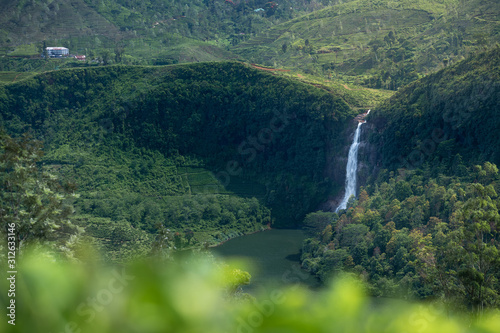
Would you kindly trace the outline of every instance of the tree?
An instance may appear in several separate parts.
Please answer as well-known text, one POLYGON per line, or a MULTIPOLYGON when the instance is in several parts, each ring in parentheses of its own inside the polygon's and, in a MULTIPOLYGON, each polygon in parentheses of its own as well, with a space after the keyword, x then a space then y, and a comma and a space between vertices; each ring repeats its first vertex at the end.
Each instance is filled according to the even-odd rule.
POLYGON ((191 240, 194 236, 194 232, 190 229, 186 229, 185 232, 185 237, 187 241, 187 245, 189 245, 191 240))
POLYGON ((472 310, 478 314, 483 313, 485 306, 495 306, 500 300, 498 292, 498 276, 500 272, 500 236, 498 231, 500 227, 500 215, 495 199, 497 195, 492 185, 486 186, 477 183, 470 186, 470 197, 460 209, 456 212, 455 219, 462 229, 461 246, 458 250, 462 253, 458 273, 458 278, 470 303, 472 310))
POLYGON ((332 225, 330 224, 328 224, 324 230, 323 230, 321 234, 321 238, 323 243, 329 243, 332 237, 333 233, 332 229, 332 225))
POLYGON ((240 291, 242 286, 249 284, 251 279, 251 275, 247 272, 237 268, 235 268, 223 263, 221 267, 223 274, 224 280, 223 278, 223 283, 230 295, 234 296, 240 291))
POLYGON ((109 63, 110 58, 111 54, 108 50, 104 50, 101 55, 102 59, 103 66, 104 65, 108 65, 109 63))
POLYGON ((397 41, 396 37, 393 31, 391 30, 388 34, 388 35, 384 37, 384 41, 390 46, 397 41))
POLYGON ((69 219, 74 209, 69 202, 71 197, 78 197, 75 193, 76 185, 69 183, 63 183, 57 177, 46 168, 40 165, 41 158, 43 154, 41 142, 33 139, 30 135, 26 134, 19 138, 13 138, 1 129, 0 134, 0 219, 3 232, 14 234, 17 251, 21 250, 25 245, 36 242, 51 245, 59 250, 70 254, 72 245, 76 243, 79 235, 83 230, 73 225, 69 219))
POLYGON ((96 56, 94 51, 91 49, 90 49, 86 52, 87 54, 87 59, 90 61, 94 60, 95 56, 96 56))
POLYGON ((357 244, 361 242, 369 230, 367 226, 360 224, 350 224, 343 228, 341 235, 340 244, 343 248, 344 247, 354 248, 357 244))
POLYGON ((117 63, 121 63, 122 61, 123 56, 124 52, 124 47, 122 46, 116 46, 114 51, 115 53, 115 62, 117 63))
POLYGON ((163 259, 170 259, 170 252, 172 247, 171 244, 172 238, 170 229, 165 228, 165 227, 162 223, 158 222, 156 225, 157 230, 157 234, 155 239, 152 244, 151 255, 163 259))
POLYGON ((334 219, 334 213, 318 211, 318 212, 311 213, 307 215, 304 220, 304 225, 307 230, 314 233, 318 233, 322 231, 327 225, 332 223, 334 219))

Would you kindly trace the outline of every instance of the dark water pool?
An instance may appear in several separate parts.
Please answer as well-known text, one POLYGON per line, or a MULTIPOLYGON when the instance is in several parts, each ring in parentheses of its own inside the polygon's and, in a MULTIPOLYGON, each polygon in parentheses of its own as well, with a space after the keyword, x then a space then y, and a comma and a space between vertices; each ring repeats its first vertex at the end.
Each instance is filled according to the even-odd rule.
POLYGON ((212 249, 214 253, 227 258, 243 258, 250 261, 252 265, 249 271, 252 277, 250 285, 244 289, 249 290, 270 285, 283 285, 299 283, 303 284, 312 288, 316 288, 320 286, 319 281, 313 276, 300 268, 300 251, 303 241, 306 237, 303 231, 299 230, 274 229, 266 231, 243 236, 232 239, 219 246, 212 249))

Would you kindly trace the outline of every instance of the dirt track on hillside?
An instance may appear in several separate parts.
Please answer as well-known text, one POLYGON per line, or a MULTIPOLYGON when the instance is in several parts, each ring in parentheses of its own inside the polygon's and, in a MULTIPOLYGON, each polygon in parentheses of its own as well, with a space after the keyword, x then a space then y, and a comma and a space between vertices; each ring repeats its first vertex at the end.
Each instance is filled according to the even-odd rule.
POLYGON ((274 71, 289 72, 290 70, 281 69, 277 69, 262 67, 255 64, 251 64, 252 67, 258 69, 268 71, 274 71))

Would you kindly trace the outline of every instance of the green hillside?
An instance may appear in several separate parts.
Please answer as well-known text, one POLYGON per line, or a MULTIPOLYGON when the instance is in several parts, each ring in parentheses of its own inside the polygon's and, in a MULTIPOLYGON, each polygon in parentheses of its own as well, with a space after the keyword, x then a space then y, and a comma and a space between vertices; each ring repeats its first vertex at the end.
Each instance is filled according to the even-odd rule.
POLYGON ((260 0, 244 1, 204 0, 181 1, 167 0, 146 2, 134 0, 95 0, 7 1, 0 1, 0 57, 0 71, 41 71, 53 69, 31 62, 27 65, 22 63, 16 58, 39 57, 42 53, 42 42, 49 46, 54 45, 69 47, 71 54, 86 54, 88 60, 102 61, 107 58, 114 63, 160 65, 178 63, 224 60, 233 59, 238 57, 227 50, 229 44, 236 44, 271 26, 325 6, 318 1, 288 0, 277 3, 260 0))
POLYGON ((18 296, 0 297, 10 319, 17 312, 6 302, 16 303, 20 325, 9 327, 10 331, 79 331, 203 331, 276 332, 292 326, 297 332, 378 331, 496 331, 500 306, 500 148, 500 0, 152 0, 0 0, 0 261, 11 278, 1 280, 1 287, 18 288, 18 296), (230 239, 271 228, 296 228, 298 237, 308 234, 300 253, 287 232, 281 242, 269 241, 268 234, 280 235, 281 229, 264 235, 264 240, 237 245, 238 254, 260 249, 254 257, 267 265, 237 262, 235 268, 213 256, 188 259, 230 239), (305 275, 304 268, 326 285, 337 279, 339 285, 309 295, 299 286, 305 275), (251 285, 252 297, 241 289, 259 269, 274 276, 270 286, 251 285), (50 58, 43 52, 48 45, 69 47, 71 57, 50 58), (387 298, 416 301, 420 309, 392 304, 387 298), (345 208, 334 212, 345 188, 352 195, 345 208), (427 302, 438 305, 432 317, 422 304, 427 302), (53 305, 33 315, 43 302, 53 305), (284 294, 277 288, 281 285, 291 286, 284 294), (39 255, 30 262, 30 249, 39 255), (371 297, 363 302, 362 290, 371 297), (45 264, 41 256, 56 264, 45 264))
POLYGON ((444 161, 451 168, 456 153, 467 163, 482 163, 487 160, 500 165, 500 157, 497 149, 500 145, 498 133, 500 122, 497 114, 500 91, 499 82, 500 76, 500 49, 496 47, 490 51, 476 55, 467 60, 428 76, 403 89, 370 114, 370 120, 375 123, 379 131, 373 134, 372 141, 381 151, 380 161, 386 166, 392 169, 399 167, 420 167, 426 163, 436 164, 444 161))
POLYGON ((83 0, 69 1, 60 0, 50 1, 14 1, 2 0, 0 3, 1 14, 0 15, 0 44, 4 50, 11 46, 33 43, 38 43, 46 39, 61 39, 71 37, 79 37, 95 35, 99 35, 104 36, 109 39, 119 39, 124 37, 124 34, 120 32, 120 28, 99 14, 83 0))
MULTIPOLYGON (((452 308, 480 313, 486 308, 498 307, 500 296, 499 273, 500 227, 500 176, 497 166, 500 162, 498 154, 500 122, 498 118, 500 48, 496 47, 417 81, 402 89, 372 112, 367 119, 368 131, 366 141, 378 152, 378 160, 370 167, 381 168, 360 190, 358 197, 351 201, 350 208, 339 213, 319 212, 306 215, 305 224, 315 229, 316 235, 304 243, 303 265, 326 281, 342 271, 349 271, 361 276, 369 283, 371 294, 378 296, 430 299, 439 299, 452 308)), ((361 156, 362 163, 371 163, 365 157, 361 156)))
POLYGON ((368 0, 356 0, 332 6, 275 26, 253 38, 234 47, 232 51, 254 62, 286 68, 298 68, 306 72, 341 78, 347 81, 376 88, 395 89, 411 82, 428 73, 446 66, 498 42, 500 38, 500 6, 497 1, 460 1, 456 0, 440 1, 411 0, 392 2, 387 2, 368 0))
POLYGON ((140 252, 146 249, 151 233, 156 233, 158 221, 176 232, 191 229, 196 232, 198 241, 216 242, 232 236, 262 228, 273 221, 279 226, 295 226, 306 213, 317 206, 329 192, 332 185, 324 175, 326 145, 344 145, 343 139, 334 135, 341 131, 351 111, 344 101, 321 89, 250 68, 238 63, 205 63, 200 64, 158 67, 133 67, 117 66, 49 72, 21 82, 0 87, 0 122, 10 133, 19 134, 30 130, 46 143, 44 165, 64 177, 77 183, 81 196, 75 203, 78 221, 92 235, 98 237, 112 256, 122 247, 120 241, 137 243, 130 251, 140 252))
POLYGON ((494 45, 499 39, 500 5, 494 0, 409 0, 394 2, 367 0, 339 1, 314 1, 288 0, 278 3, 261 0, 243 1, 157 1, 146 4, 130 0, 100 1, 80 0, 69 3, 65 0, 54 0, 46 3, 42 1, 0 1, 0 71, 13 72, 35 71, 39 72, 84 64, 74 61, 70 65, 61 60, 46 62, 39 59, 44 41, 49 45, 61 45, 69 48, 72 54, 87 54, 87 65, 122 63, 140 65, 157 65, 238 59, 270 66, 293 69, 305 73, 373 88, 395 90, 425 75, 494 45))

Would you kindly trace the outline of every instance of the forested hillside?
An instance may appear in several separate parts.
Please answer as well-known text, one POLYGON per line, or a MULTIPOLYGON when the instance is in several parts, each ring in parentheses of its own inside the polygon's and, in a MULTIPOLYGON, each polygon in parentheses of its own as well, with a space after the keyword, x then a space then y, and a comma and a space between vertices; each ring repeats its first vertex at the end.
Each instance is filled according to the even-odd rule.
POLYGON ((368 121, 371 130, 367 138, 379 153, 379 164, 383 169, 362 188, 357 199, 351 201, 350 208, 338 213, 311 213, 306 218, 305 223, 318 232, 316 237, 307 241, 304 246, 303 264, 326 281, 340 271, 354 272, 368 282, 374 295, 441 299, 452 307, 466 309, 479 313, 485 309, 497 307, 500 301, 499 273, 500 229, 500 177, 497 166, 491 162, 499 163, 497 152, 499 146, 497 109, 500 91, 498 81, 500 49, 496 48, 426 77, 401 90, 370 114, 368 121))
POLYGON ((462 160, 468 165, 488 161, 500 164, 500 156, 498 150, 500 146, 498 109, 500 97, 500 48, 497 47, 490 51, 478 54, 456 65, 431 75, 405 88, 388 100, 370 115, 369 121, 374 123, 377 129, 370 137, 371 142, 381 151, 380 161, 383 165, 391 169, 402 167, 406 168, 421 167, 426 163, 434 165, 443 162, 447 171, 455 170, 462 160), (456 154, 462 155, 459 159, 456 154))
POLYGON ((253 69, 237 63, 205 63, 164 67, 113 67, 69 70, 46 73, 20 83, 0 87, 0 104, 1 124, 14 136, 29 131, 45 142, 44 165, 76 183, 81 197, 73 203, 77 209, 79 222, 90 234, 99 237, 110 252, 128 248, 122 242, 133 252, 145 251, 151 235, 157 232, 159 223, 180 233, 184 243, 189 243, 186 230, 196 232, 200 241, 218 242, 228 237, 262 228, 274 221, 276 225, 289 226, 298 224, 303 216, 323 200, 332 185, 324 175, 326 144, 343 145, 343 139, 335 136, 343 127, 350 110, 346 103, 323 90, 253 69))
POLYGON ((185 37, 192 37, 196 39, 209 39, 226 38, 230 36, 237 38, 240 33, 246 34, 253 33, 278 22, 290 19, 298 15, 324 7, 323 3, 317 1, 285 0, 278 3, 260 0, 240 1, 210 0, 175 1, 171 0, 145 2, 133 0, 79 0, 70 2, 65 0, 45 1, 36 0, 32 1, 4 1, 0 2, 3 37, 2 44, 15 45, 21 42, 35 42, 35 38, 42 40, 64 39, 89 35, 101 35, 114 41, 130 38, 134 36, 153 37, 157 34, 161 36, 167 33, 175 33, 185 37))

